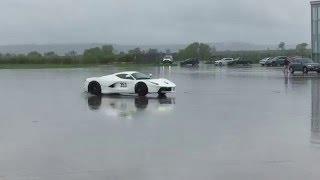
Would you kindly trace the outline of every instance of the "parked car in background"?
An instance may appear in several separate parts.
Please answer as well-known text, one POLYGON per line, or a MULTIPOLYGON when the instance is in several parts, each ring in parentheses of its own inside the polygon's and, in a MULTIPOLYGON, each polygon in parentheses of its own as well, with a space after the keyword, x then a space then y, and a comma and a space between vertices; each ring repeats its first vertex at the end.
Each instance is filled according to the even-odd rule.
POLYGON ((306 74, 310 71, 315 71, 319 73, 320 73, 320 64, 318 63, 313 62, 313 60, 309 58, 294 58, 291 62, 289 66, 289 70, 292 74, 296 71, 301 71, 306 74))
POLYGON ((210 59, 206 61, 205 60, 204 64, 215 64, 216 59, 210 59))
POLYGON ((284 62, 287 57, 285 56, 279 56, 275 57, 266 61, 265 66, 284 66, 284 62))
POLYGON ((223 58, 223 59, 216 61, 215 60, 215 65, 218 66, 223 66, 227 65, 235 60, 232 58, 223 58))
POLYGON ((252 64, 252 61, 243 59, 241 58, 236 58, 238 59, 233 59, 235 60, 230 62, 229 61, 228 66, 241 65, 243 66, 252 64))
POLYGON ((200 62, 199 59, 195 58, 189 58, 191 59, 187 59, 181 62, 180 63, 181 66, 198 66, 200 62))
POLYGON ((173 62, 173 56, 169 55, 168 55, 164 56, 164 58, 162 59, 162 63, 165 64, 172 64, 173 62))
POLYGON ((273 59, 271 57, 267 57, 263 59, 259 61, 259 62, 261 66, 265 66, 265 65, 267 61, 273 59))

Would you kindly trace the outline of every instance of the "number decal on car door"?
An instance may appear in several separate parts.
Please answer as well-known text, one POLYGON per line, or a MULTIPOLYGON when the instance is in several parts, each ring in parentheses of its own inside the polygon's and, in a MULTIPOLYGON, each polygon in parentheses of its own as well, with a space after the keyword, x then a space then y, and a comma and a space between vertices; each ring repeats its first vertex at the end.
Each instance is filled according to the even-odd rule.
POLYGON ((127 87, 127 83, 123 82, 121 82, 120 85, 121 88, 126 88, 127 87))

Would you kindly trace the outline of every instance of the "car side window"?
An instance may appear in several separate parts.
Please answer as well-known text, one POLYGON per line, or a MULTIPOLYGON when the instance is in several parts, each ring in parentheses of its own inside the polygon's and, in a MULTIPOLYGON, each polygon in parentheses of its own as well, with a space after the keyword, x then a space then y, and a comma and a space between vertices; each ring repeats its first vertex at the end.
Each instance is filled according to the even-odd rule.
POLYGON ((134 79, 130 76, 131 77, 127 77, 128 74, 120 74, 116 75, 116 76, 122 79, 128 79, 132 80, 134 79))

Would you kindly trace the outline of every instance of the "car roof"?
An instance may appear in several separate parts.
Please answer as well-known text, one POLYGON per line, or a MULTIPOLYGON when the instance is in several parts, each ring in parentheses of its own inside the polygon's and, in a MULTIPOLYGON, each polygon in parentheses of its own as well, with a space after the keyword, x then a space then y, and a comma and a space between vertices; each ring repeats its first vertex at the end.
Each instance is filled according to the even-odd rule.
POLYGON ((124 74, 128 74, 139 73, 136 71, 125 71, 123 72, 116 73, 113 75, 124 74))

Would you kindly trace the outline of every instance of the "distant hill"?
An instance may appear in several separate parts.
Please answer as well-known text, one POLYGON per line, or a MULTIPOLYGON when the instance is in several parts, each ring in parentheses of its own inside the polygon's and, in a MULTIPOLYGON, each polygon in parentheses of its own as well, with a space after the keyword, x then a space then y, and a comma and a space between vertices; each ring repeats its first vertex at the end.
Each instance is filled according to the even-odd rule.
MULTIPOLYGON (((36 44, 14 45, 0 45, 0 53, 5 54, 5 53, 24 54, 28 53, 32 51, 37 51, 41 53, 52 51, 60 55, 64 54, 71 51, 75 51, 79 54, 83 53, 85 49, 96 47, 100 47, 105 44, 99 43, 85 43, 81 44, 36 44)), ((269 50, 277 49, 277 45, 261 45, 249 43, 241 42, 222 42, 218 43, 209 43, 211 46, 214 45, 218 51, 226 51, 228 50, 233 51, 237 51, 244 50, 242 51, 257 50, 264 50, 271 49, 269 50)), ((112 44, 117 52, 122 52, 120 51, 126 52, 137 47, 146 50, 150 48, 158 49, 160 51, 165 52, 168 48, 172 52, 176 52, 186 47, 188 45, 184 44, 150 45, 124 45, 112 44)), ((287 49, 293 48, 296 46, 287 46, 287 49)))
POLYGON ((249 43, 241 42, 222 42, 218 43, 213 43, 213 44, 219 52, 220 51, 229 51, 227 50, 234 51, 242 51, 259 50, 276 49, 277 49, 278 45, 262 45, 249 43))
MULTIPOLYGON (((36 51, 42 53, 53 51, 59 55, 63 55, 71 51, 75 51, 79 54, 81 54, 87 49, 102 46, 106 44, 98 43, 90 43, 86 44, 37 44, 15 45, 0 45, 0 53, 4 54, 7 53, 20 54, 24 54, 28 53, 32 51, 36 51)), ((160 51, 165 52, 168 48, 172 52, 176 52, 180 49, 182 49, 186 47, 186 45, 132 45, 122 45, 112 44, 114 48, 117 52, 122 52, 120 51, 126 52, 139 46, 142 50, 146 50, 150 48, 158 49, 160 51)))

